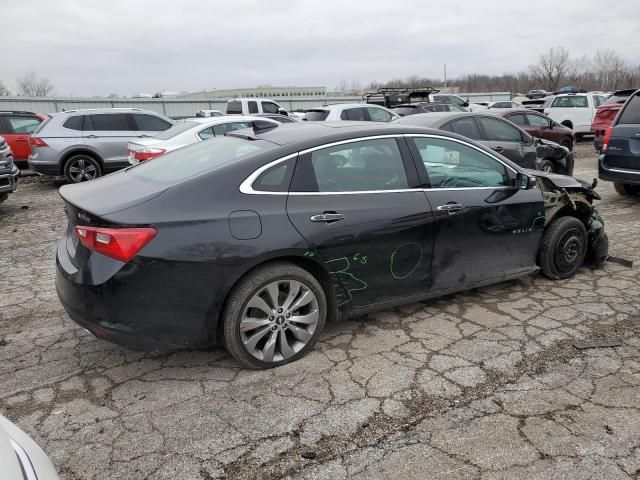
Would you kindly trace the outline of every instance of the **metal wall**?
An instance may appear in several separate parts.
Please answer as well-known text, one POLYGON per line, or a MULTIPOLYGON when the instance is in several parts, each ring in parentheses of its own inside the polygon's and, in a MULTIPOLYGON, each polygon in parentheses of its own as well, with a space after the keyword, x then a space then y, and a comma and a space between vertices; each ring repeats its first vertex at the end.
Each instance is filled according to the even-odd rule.
MULTIPOLYGON (((115 108, 119 107, 136 108, 154 111, 169 116, 193 116, 196 111, 203 109, 213 109, 225 112, 227 99, 219 98, 204 99, 148 98, 113 99, 107 98, 67 98, 45 97, 0 97, 0 111, 27 111, 41 113, 53 113, 65 110, 96 108, 115 108)), ((304 109, 337 103, 351 103, 362 102, 362 98, 358 96, 330 97, 307 98, 303 97, 279 98, 275 101, 288 110, 304 109)), ((473 101, 487 101, 510 100, 511 96, 509 92, 493 92, 489 93, 462 93, 458 95, 473 101)))

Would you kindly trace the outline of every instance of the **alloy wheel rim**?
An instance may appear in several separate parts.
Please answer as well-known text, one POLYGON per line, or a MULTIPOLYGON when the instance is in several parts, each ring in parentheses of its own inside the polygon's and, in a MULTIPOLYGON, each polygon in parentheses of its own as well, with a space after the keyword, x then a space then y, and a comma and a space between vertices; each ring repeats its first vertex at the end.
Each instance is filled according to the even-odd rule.
POLYGON ((250 355, 259 360, 270 363, 282 361, 292 357, 307 345, 311 339, 317 327, 320 316, 318 301, 312 290, 300 281, 290 279, 274 281, 264 286, 254 294, 244 307, 239 325, 240 335, 243 346, 250 355))
POLYGON ((571 229, 564 234, 561 238, 556 249, 556 264, 559 270, 564 273, 572 270, 576 265, 583 249, 583 240, 577 229, 571 229))
POLYGON ((69 174, 72 180, 76 183, 78 183, 95 179, 97 175, 97 169, 96 165, 92 162, 83 158, 79 158, 73 162, 69 169, 69 174))
POLYGON ((547 173, 552 173, 553 171, 553 169, 551 165, 547 164, 545 164, 543 168, 543 171, 547 173))

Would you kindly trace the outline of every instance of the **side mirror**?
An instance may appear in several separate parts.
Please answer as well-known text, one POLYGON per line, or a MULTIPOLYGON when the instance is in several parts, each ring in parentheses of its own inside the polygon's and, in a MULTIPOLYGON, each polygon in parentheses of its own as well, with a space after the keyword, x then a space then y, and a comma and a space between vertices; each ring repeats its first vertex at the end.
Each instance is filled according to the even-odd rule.
POLYGON ((521 172, 517 172, 515 180, 515 187, 519 189, 527 190, 533 188, 535 185, 535 177, 533 177, 521 172))
POLYGON ((279 108, 278 111, 278 113, 285 116, 289 116, 289 113, 283 108, 279 108))
POLYGON ((464 107, 468 107, 469 105, 469 101, 467 98, 466 102, 465 100, 463 104, 462 102, 462 106, 464 107))

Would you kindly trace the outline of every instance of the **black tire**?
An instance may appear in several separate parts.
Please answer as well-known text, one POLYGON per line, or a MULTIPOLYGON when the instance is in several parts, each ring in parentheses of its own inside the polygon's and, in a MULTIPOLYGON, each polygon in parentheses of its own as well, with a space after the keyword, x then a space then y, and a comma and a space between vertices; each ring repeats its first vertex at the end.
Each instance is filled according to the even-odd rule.
POLYGON ((551 160, 547 159, 542 160, 542 161, 540 165, 540 169, 541 171, 551 173, 555 173, 555 166, 554 164, 551 160))
POLYGON ((640 194, 640 186, 636 185, 632 185, 619 183, 614 183, 614 188, 618 194, 625 196, 634 195, 640 194))
POLYGON ((1 203, 7 200, 9 195, 8 193, 3 193, 1 194, 0 195, 0 203, 1 203))
POLYGON ((64 175, 68 182, 73 183, 79 183, 97 178, 102 175, 102 169, 99 161, 87 154, 77 154, 70 157, 66 162, 64 168, 64 175))
MULTIPOLYGON (((326 297, 322 287, 315 277, 305 270, 290 263, 279 262, 260 267, 246 276, 233 290, 227 302, 223 317, 224 345, 229 352, 242 366, 253 369, 267 369, 293 362, 299 359, 312 349, 324 326, 327 314, 327 306, 326 297), (265 361, 251 354, 245 347, 240 329, 240 324, 246 309, 250 308, 247 304, 267 286, 276 282, 281 282, 285 284, 289 281, 299 282, 314 294, 317 302, 318 319, 311 337, 295 354, 270 361, 265 361)), ((277 324, 282 331, 278 331, 272 326, 263 325, 258 328, 265 329, 263 350, 270 339, 275 335, 278 351, 281 351, 282 342, 280 335, 289 336, 293 341, 297 341, 291 330, 284 331, 287 327, 281 324, 277 324), (269 333, 269 328, 276 331, 269 333)), ((284 318, 276 314, 279 320, 284 318)), ((297 316, 293 314, 292 320, 297 316)))
POLYGON ((588 236, 584 225, 578 218, 566 216, 555 220, 545 229, 538 256, 538 263, 544 275, 552 280, 565 279, 574 276, 583 263, 588 250, 588 236))
POLYGON ((567 137, 566 137, 564 138, 563 138, 560 144, 562 146, 566 148, 570 151, 574 150, 573 149, 573 141, 571 138, 567 137))

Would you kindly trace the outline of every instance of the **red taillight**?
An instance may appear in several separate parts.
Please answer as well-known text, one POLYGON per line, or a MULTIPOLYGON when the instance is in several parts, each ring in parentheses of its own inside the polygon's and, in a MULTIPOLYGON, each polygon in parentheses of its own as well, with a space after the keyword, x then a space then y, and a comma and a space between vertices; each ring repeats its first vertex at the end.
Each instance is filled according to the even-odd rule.
POLYGON ((602 153, 604 153, 607 151, 608 145, 609 142, 612 134, 613 128, 611 126, 606 129, 605 134, 603 140, 602 149, 602 153))
POLYGON ((134 152, 134 159, 140 161, 146 161, 152 159, 161 155, 165 153, 167 149, 157 148, 146 148, 142 150, 134 152))
POLYGON ((82 226, 76 226, 76 234, 81 243, 87 248, 109 257, 125 262, 127 262, 137 255, 155 236, 158 231, 154 228, 105 228, 82 226))
POLYGON ((48 145, 45 141, 40 138, 37 138, 31 137, 30 142, 31 146, 36 147, 48 147, 48 145))

